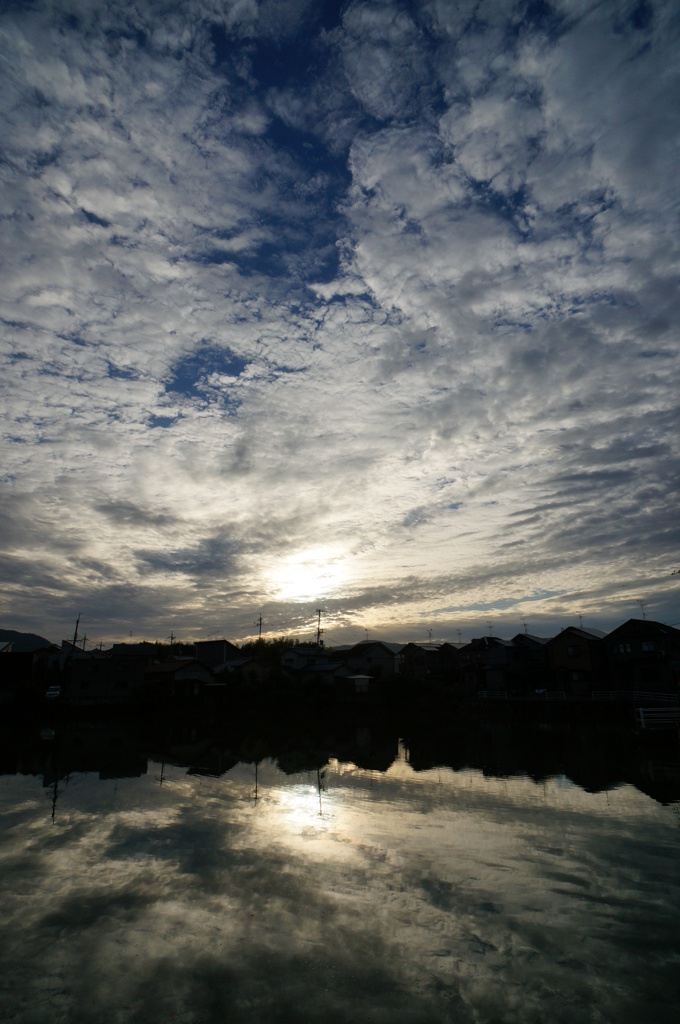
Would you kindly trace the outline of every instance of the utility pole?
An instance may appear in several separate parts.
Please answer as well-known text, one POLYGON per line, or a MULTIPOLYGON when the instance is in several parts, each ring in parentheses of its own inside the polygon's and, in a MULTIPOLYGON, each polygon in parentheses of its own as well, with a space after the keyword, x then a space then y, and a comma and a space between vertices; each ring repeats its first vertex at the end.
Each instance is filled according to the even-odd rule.
POLYGON ((322 642, 321 637, 323 631, 321 627, 321 615, 326 613, 324 609, 316 609, 316 613, 318 618, 317 633, 317 646, 322 646, 322 642))
POLYGON ((76 623, 73 639, 72 646, 75 647, 77 642, 78 636, 78 629, 81 616, 82 613, 79 613, 76 623))
POLYGON ((170 644, 171 652, 172 654, 172 647, 174 642, 176 638, 172 629, 171 628, 171 633, 168 639, 170 640, 170 644))
POLYGON ((257 621, 256 619, 255 626, 256 624, 259 628, 259 633, 258 640, 261 641, 262 637, 262 624, 263 622, 261 612, 257 621))

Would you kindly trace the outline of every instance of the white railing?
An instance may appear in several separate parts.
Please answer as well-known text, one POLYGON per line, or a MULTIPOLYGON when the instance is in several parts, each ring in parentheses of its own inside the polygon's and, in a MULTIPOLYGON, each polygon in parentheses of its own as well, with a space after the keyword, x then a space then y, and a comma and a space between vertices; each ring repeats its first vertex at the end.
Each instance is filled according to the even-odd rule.
POLYGON ((639 708, 635 709, 636 724, 641 730, 654 729, 671 728, 675 726, 680 727, 680 707, 670 707, 666 708, 639 708))
POLYGON ((604 690, 600 691, 592 691, 591 696, 592 700, 605 701, 617 701, 626 700, 631 702, 642 701, 646 701, 660 703, 671 703, 677 700, 677 695, 666 692, 665 693, 644 691, 611 691, 604 690))

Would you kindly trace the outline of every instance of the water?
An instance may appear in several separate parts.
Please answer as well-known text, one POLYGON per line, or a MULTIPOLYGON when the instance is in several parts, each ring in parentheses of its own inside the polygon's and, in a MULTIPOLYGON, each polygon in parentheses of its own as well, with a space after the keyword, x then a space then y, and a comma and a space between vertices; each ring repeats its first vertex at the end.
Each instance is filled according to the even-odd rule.
POLYGON ((50 734, 18 766, 21 773, 0 776, 0 1019, 9 1022, 179 1022, 429 1022, 676 1022, 680 1003, 680 820, 677 803, 664 803, 626 782, 589 793, 561 773, 535 780, 522 773, 499 778, 476 768, 414 770, 408 750, 394 742, 391 765, 384 772, 334 758, 299 772, 290 753, 285 774, 272 758, 230 766, 230 758, 199 740, 174 749, 174 762, 139 756, 133 744, 105 742, 96 730, 80 737, 81 763, 94 770, 60 770, 50 734))

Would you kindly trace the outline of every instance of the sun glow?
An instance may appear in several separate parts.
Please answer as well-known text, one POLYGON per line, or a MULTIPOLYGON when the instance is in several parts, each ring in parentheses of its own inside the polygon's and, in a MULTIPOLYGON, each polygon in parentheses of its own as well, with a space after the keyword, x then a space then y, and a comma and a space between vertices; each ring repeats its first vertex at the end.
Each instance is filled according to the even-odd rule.
POLYGON ((343 555, 339 550, 323 547, 317 547, 304 550, 286 558, 274 572, 273 579, 278 599, 297 601, 314 600, 337 594, 346 576, 342 563, 343 555))

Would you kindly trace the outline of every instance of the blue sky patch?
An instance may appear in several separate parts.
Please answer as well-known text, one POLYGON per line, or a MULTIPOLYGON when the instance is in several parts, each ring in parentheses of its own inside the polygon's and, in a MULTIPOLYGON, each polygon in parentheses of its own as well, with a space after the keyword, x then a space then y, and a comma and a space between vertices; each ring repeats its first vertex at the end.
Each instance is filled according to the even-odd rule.
POLYGON ((180 394, 191 399, 203 395, 201 384, 211 375, 215 373, 232 377, 239 377, 249 362, 235 354, 231 350, 208 343, 203 343, 197 350, 182 357, 174 364, 169 378, 165 385, 166 392, 180 394))

